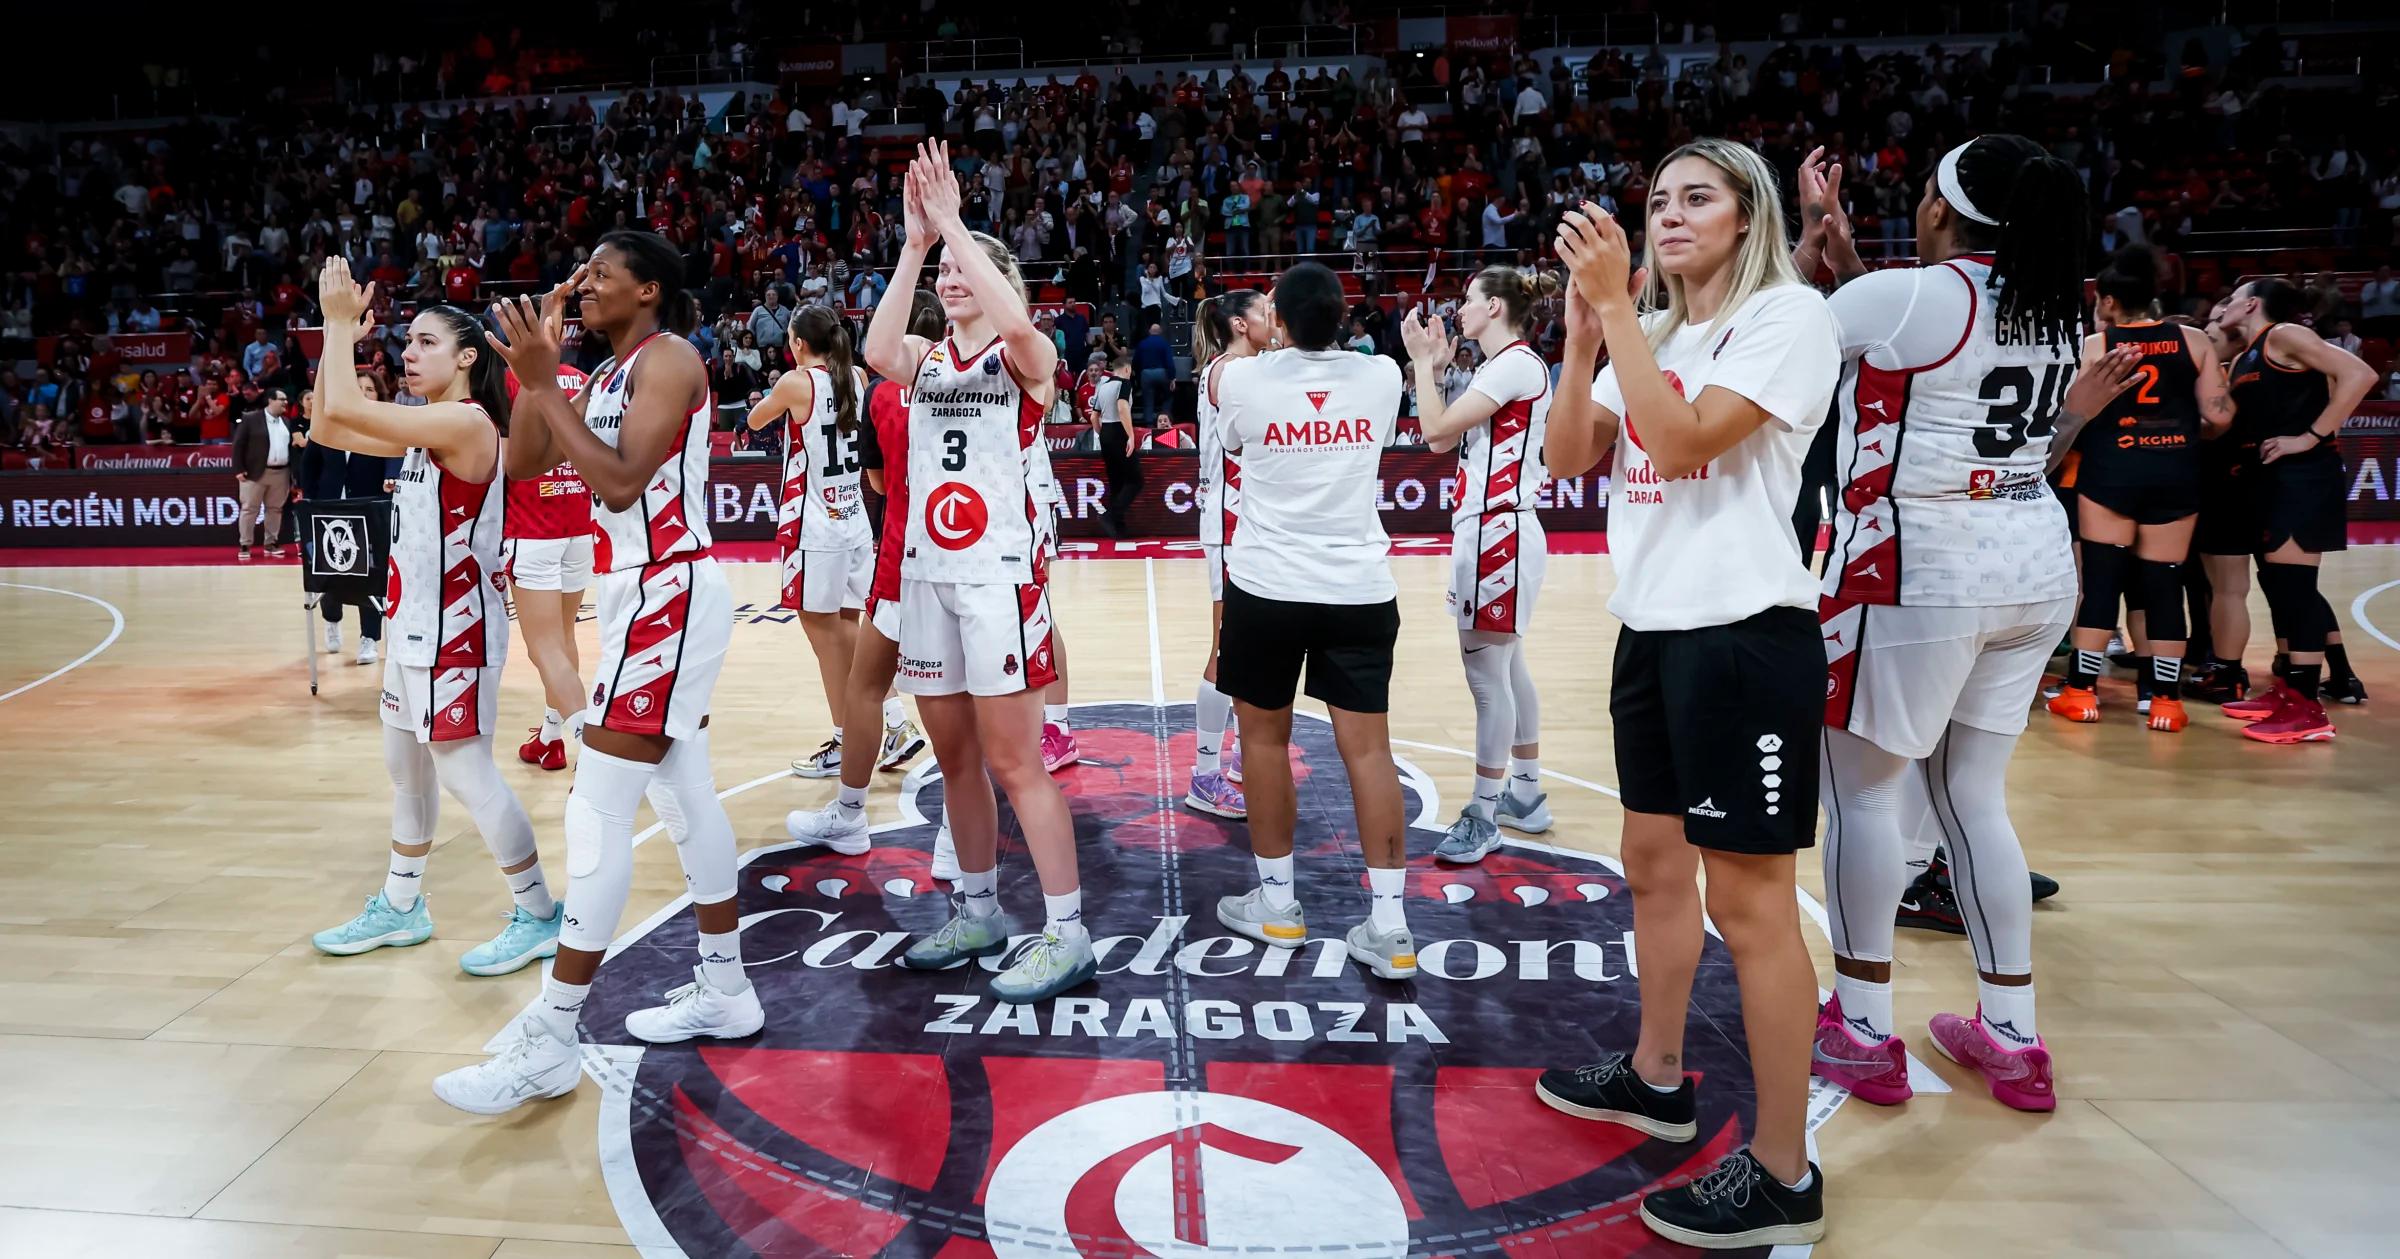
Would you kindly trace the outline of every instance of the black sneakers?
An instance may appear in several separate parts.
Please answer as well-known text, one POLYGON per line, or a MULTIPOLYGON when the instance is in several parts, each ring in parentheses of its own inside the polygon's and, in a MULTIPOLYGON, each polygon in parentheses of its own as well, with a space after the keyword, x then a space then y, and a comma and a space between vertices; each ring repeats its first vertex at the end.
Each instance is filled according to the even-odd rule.
POLYGON ((2322 682, 2320 694, 2324 701, 2353 705, 2363 704, 2369 697, 2361 681, 2355 675, 2343 678, 2327 678, 2322 682))
POLYGON ((2237 702, 2249 697, 2250 680, 2245 668, 2241 665, 2216 662, 2204 670, 2199 677, 2186 683, 2187 696, 2205 703, 2220 704, 2237 702))
POLYGON ((1825 1236, 1822 1174, 1812 1162, 1804 1189, 1791 1189, 1780 1183, 1744 1148, 1726 1157, 1710 1171, 1687 1184, 1649 1194, 1640 1206, 1641 1219, 1652 1231, 1669 1240, 1704 1249, 1736 1249, 1767 1246, 1812 1244, 1825 1236))
POLYGON ((1903 893, 1896 915, 1896 926, 1961 935, 1965 933, 1962 916, 1947 874, 1947 866, 1938 859, 1912 881, 1903 893))
POLYGON ((1674 1092, 1660 1092, 1641 1079, 1624 1054, 1612 1054, 1591 1065, 1570 1069, 1546 1069, 1536 1083, 1537 1096, 1550 1107, 1577 1117, 1627 1126, 1664 1140, 1687 1142, 1698 1136, 1695 1085, 1687 1077, 1674 1092))

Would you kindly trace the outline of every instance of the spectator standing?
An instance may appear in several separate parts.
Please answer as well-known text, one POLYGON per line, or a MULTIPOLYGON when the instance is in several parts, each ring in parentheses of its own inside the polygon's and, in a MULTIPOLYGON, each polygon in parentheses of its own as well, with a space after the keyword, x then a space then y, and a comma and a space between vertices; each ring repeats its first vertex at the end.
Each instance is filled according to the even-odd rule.
POLYGON ((1223 217, 1225 237, 1225 251, 1228 256, 1247 257, 1253 252, 1254 246, 1251 227, 1253 196, 1237 185, 1222 200, 1220 207, 1223 217))
POLYGON ((792 311, 783 306, 779 289, 770 285, 764 292, 760 306, 753 311, 748 322, 748 329, 757 345, 781 345, 787 340, 792 311))
POLYGON ((294 430, 287 418, 291 395, 279 388, 268 395, 263 408, 244 417, 236 429, 233 442, 241 506, 237 517, 238 557, 245 562, 251 559, 254 533, 263 511, 265 526, 265 555, 272 560, 282 558, 281 532, 285 505, 293 486, 294 430))
POLYGON ((2395 278, 2393 268, 2389 264, 2377 267, 2372 277, 2362 285, 2360 294, 2361 312, 2361 329, 2367 336, 2385 338, 2400 334, 2400 278, 2395 278))
POLYGON ((1173 352, 1160 323, 1152 322, 1145 336, 1134 349, 1132 365, 1139 375, 1142 405, 1142 413, 1139 419, 1146 423, 1154 423, 1162 412, 1164 400, 1171 394, 1175 365, 1173 352))

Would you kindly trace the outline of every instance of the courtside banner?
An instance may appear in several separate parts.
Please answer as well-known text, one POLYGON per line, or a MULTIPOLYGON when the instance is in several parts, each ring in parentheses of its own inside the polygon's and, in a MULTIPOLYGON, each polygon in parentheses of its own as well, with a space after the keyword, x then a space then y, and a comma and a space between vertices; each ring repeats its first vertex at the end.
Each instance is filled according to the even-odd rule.
MULTIPOLYGON (((0 473, 0 546, 231 545, 238 504, 236 480, 226 468, 154 466, 154 461, 223 457, 189 448, 132 448, 133 469, 43 470, 0 473)), ((1391 450, 1383 455, 1378 500, 1387 532, 1398 534, 1447 533, 1458 479, 1456 457, 1422 450, 1391 450)), ((2389 416, 2361 415, 2346 425, 2339 442, 2348 474, 2349 520, 2400 521, 2400 427, 2389 416)), ((714 460, 709 488, 713 534, 725 540, 765 540, 774 537, 780 467, 774 460, 714 460)), ((1161 538, 1195 537, 1196 455, 1177 450, 1139 456, 1143 482, 1127 518, 1132 533, 1161 538)), ((1069 537, 1099 537, 1101 505, 1108 481, 1098 456, 1057 453, 1051 460, 1063 492, 1063 533, 1069 537)), ((1608 477, 1596 472, 1548 483, 1539 494, 1538 513, 1550 530, 1604 529, 1608 477)))

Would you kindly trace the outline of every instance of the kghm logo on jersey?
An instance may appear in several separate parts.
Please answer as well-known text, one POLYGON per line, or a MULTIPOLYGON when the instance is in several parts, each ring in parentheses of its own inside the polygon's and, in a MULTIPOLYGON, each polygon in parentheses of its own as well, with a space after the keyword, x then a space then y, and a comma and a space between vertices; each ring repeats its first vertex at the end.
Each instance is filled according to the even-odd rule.
MULTIPOLYGON (((1541 1068, 1582 1062, 1637 1035, 1631 903, 1617 868, 1600 857, 1512 838, 1477 867, 1440 867, 1430 857, 1445 817, 1430 778, 1400 762, 1412 825, 1407 895, 1420 972, 1411 982, 1377 980, 1348 958, 1340 933, 1368 911, 1339 753, 1326 723, 1298 715, 1291 742, 1300 803, 1296 883, 1314 932, 1295 948, 1269 947, 1220 927, 1208 907, 1257 883, 1242 826, 1176 808, 1194 754, 1191 706, 1083 705, 1075 717, 1084 760, 1062 778, 1073 810, 1098 980, 1038 1006, 996 1004, 983 989, 1006 955, 930 976, 898 968, 897 957, 952 913, 930 867, 943 784, 929 763, 904 780, 901 814, 857 857, 790 845, 749 853, 740 884, 747 972, 768 1014, 764 1030, 742 1041, 647 1046, 625 1034, 623 1017, 689 980, 698 926, 687 903, 634 932, 602 967, 581 1019, 607 1099, 599 1108, 610 1193, 645 1254, 1051 1259, 1277 1255, 1297 1259, 1464 1255, 1661 1256, 1683 1252, 1648 1234, 1632 1210, 1642 1191, 1698 1174, 1747 1140, 1754 1098, 1730 959, 1712 936, 1696 978, 1686 1068, 1699 1076, 1700 1139, 1680 1145, 1550 1111, 1531 1087, 1541 1068)), ((1042 910, 1038 881, 1005 813, 1001 903, 1021 944, 1042 910)))

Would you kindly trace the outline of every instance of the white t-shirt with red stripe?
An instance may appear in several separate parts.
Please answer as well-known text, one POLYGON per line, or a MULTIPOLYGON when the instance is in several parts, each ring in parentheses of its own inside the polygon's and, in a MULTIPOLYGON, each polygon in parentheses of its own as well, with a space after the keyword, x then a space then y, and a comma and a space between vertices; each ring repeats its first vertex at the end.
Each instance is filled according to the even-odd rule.
MULTIPOLYGON (((708 552, 712 544, 708 503, 709 431, 714 399, 704 392, 700 402, 687 413, 682 434, 631 507, 621 511, 594 502, 595 545, 594 566, 597 572, 631 571, 660 562, 695 558, 708 552)), ((593 373, 585 409, 585 424, 606 446, 619 449, 623 418, 639 385, 637 370, 639 356, 666 333, 655 333, 621 358, 612 357, 593 373)))
POLYGON ((1458 448, 1461 476, 1453 523, 1465 524, 1490 513, 1532 510, 1547 475, 1542 454, 1552 396, 1547 365, 1529 345, 1518 340, 1487 359, 1474 374, 1468 388, 1500 404, 1487 421, 1463 432, 1458 448))
POLYGON ((1970 255, 1931 266, 1873 272, 1844 286, 1830 298, 1846 363, 1837 396, 1836 507, 1823 589, 1831 604, 1986 607, 2043 602, 2076 594, 2077 582, 2065 512, 2043 478, 2057 410, 2078 365, 2076 343, 2003 343, 1989 284, 1989 257, 1970 255))
MULTIPOLYGON (((1687 401, 1713 386, 1734 392, 1767 412, 1769 420, 1701 469, 1670 481, 1661 479, 1641 441, 1642 416, 1628 414, 1614 361, 1602 369, 1592 387, 1594 399, 1621 420, 1607 513, 1609 547, 1618 585, 1608 609, 1628 626, 1641 631, 1670 631, 1733 624, 1775 606, 1816 608, 1818 583, 1801 557, 1792 524, 1807 449, 1826 416, 1841 362, 1835 326, 1822 294, 1804 285, 1786 284, 1759 290, 1727 318, 1678 328, 1656 354, 1659 368, 1687 401)), ((1668 316, 1661 312, 1645 317, 1645 327, 1668 316)))

